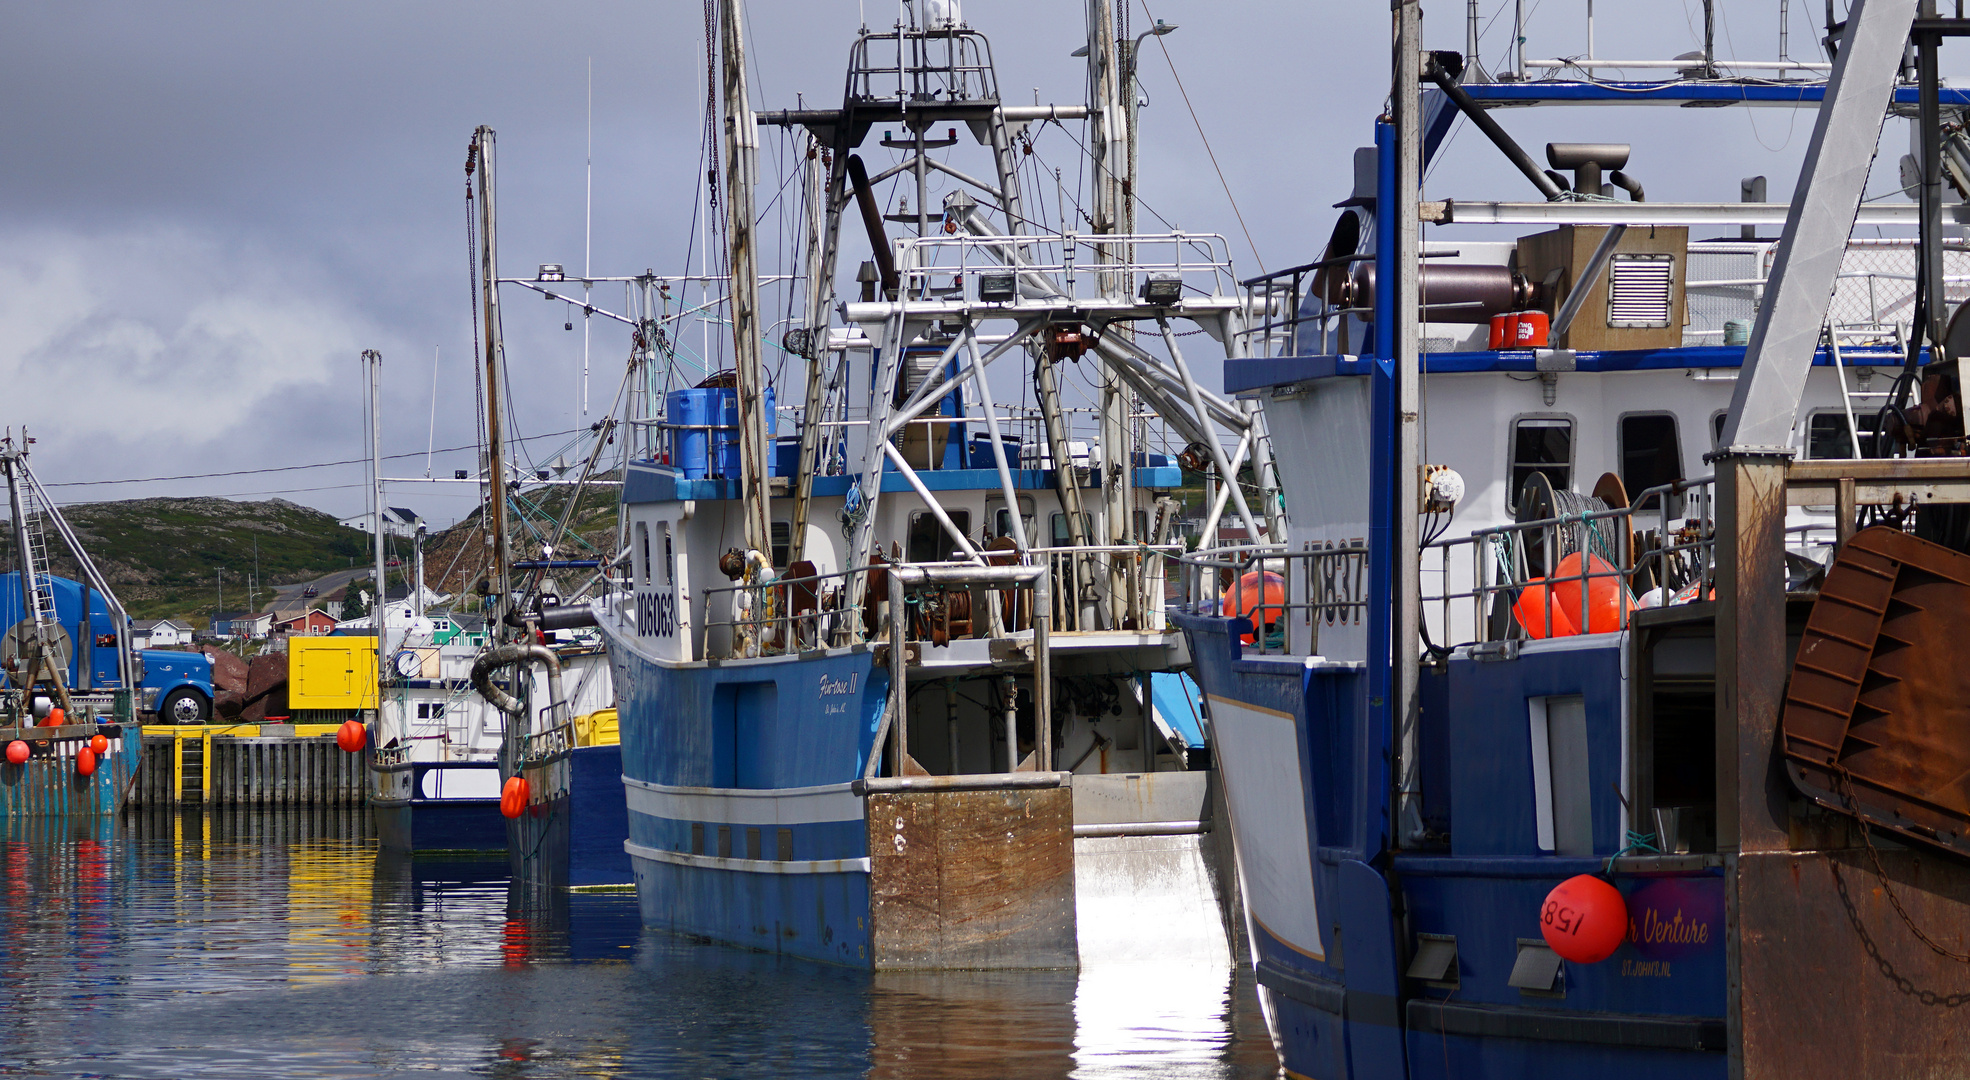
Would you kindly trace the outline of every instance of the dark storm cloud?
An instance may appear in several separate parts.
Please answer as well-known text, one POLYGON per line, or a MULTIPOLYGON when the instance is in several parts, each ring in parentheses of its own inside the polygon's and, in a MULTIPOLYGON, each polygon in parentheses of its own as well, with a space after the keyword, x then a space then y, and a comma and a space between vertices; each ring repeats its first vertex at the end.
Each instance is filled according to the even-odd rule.
MULTIPOLYGON (((470 443, 473 407, 462 163, 468 135, 481 122, 500 131, 501 260, 507 272, 583 261, 584 78, 594 62, 594 272, 683 271, 693 217, 704 75, 702 6, 666 0, 640 3, 14 4, 0 53, 0 423, 34 427, 39 471, 50 481, 198 473, 361 456, 361 348, 386 353, 385 452, 470 443), (440 348, 436 432, 431 431, 432 348, 440 348)), ((1158 215, 1187 229, 1225 233, 1243 272, 1255 266, 1219 183, 1221 167, 1264 262, 1275 268, 1315 256, 1387 89, 1386 4, 1162 0, 1132 12, 1137 30, 1162 17, 1182 30, 1145 46, 1141 195, 1158 215), (1202 150, 1190 108, 1210 133, 1216 168, 1202 150), (1190 104, 1173 82, 1162 46, 1175 58, 1190 104)), ((1732 198, 1747 138, 1779 148, 1772 193, 1781 198, 1811 126, 1810 113, 1701 116, 1694 144, 1677 117, 1639 122, 1631 109, 1557 123, 1505 118, 1532 145, 1552 138, 1631 137, 1652 198, 1732 198)), ((748 10, 755 108, 834 104, 860 10, 878 27, 895 20, 895 2, 753 0, 748 10)), ((1058 0, 968 0, 965 17, 992 38, 1006 98, 1071 102, 1082 98, 1082 5, 1058 0)), ((581 332, 564 333, 559 307, 511 297, 506 322, 521 428, 542 433, 572 427, 581 332)), ((287 496, 347 514, 363 502, 356 469, 64 492, 72 498, 327 488, 287 496)), ((1667 56, 1690 48, 1690 27, 1675 4, 1650 4, 1602 14, 1599 44, 1667 56)), ((1467 132, 1431 176, 1432 191, 1524 198, 1524 183, 1467 132)), ((1769 55, 1770 3, 1723 3, 1732 49, 1769 55)), ((595 408, 604 407, 627 343, 614 327, 594 326, 595 408)), ((1570 13, 1534 46, 1579 53, 1582 27, 1570 13)), ((763 132, 761 205, 779 182, 774 134, 763 132)), ((1451 17, 1428 25, 1431 47, 1461 48, 1463 25, 1451 17)), ((427 516, 440 520, 469 507, 432 495, 427 516)), ((1812 49, 1801 19, 1792 37, 1795 56, 1812 49)), ((1501 53, 1505 33, 1492 23, 1485 54, 1501 53)))

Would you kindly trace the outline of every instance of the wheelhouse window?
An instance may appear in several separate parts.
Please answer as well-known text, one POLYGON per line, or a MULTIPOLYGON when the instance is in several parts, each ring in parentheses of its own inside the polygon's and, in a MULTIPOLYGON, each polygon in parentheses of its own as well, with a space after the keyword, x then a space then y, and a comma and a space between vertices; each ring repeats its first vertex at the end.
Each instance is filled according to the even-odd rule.
MULTIPOLYGON (((1064 512, 1055 512, 1051 517, 1051 547, 1065 547, 1072 545, 1072 536, 1068 515, 1064 512)), ((1091 515, 1084 512, 1080 515, 1083 534, 1091 537, 1093 532, 1091 515)))
POLYGON ((662 533, 662 546, 664 561, 664 585, 674 585, 676 581, 676 574, 675 557, 669 523, 665 522, 660 528, 662 533))
POLYGON ((1564 417, 1529 417, 1515 420, 1512 425, 1509 503, 1516 511, 1516 500, 1526 481, 1534 473, 1542 473, 1555 490, 1569 489, 1571 484, 1573 456, 1573 419, 1564 417))
MULTIPOLYGON (((907 548, 907 557, 909 562, 935 562, 950 561, 959 549, 955 540, 944 528, 934 515, 928 511, 915 511, 910 518, 907 548)), ((945 510, 959 532, 970 534, 970 513, 963 510, 945 510)))
POLYGON ((787 565, 791 548, 792 526, 789 521, 773 521, 771 525, 771 558, 775 567, 783 568, 787 565))
MULTIPOLYGON (((1813 413, 1808 420, 1806 455, 1807 459, 1849 459, 1855 457, 1855 444, 1846 414, 1840 410, 1813 413)), ((1872 454, 1878 429, 1878 417, 1872 414, 1862 414, 1854 417, 1859 426, 1859 446, 1863 457, 1872 454)))
POLYGON ((1652 488, 1684 479, 1676 419, 1670 413, 1628 415, 1620 419, 1618 431, 1621 481, 1631 499, 1652 488))
MULTIPOLYGON (((1007 507, 1003 495, 986 497, 986 513, 991 526, 987 540, 1014 536, 1014 521, 1012 511, 1007 507)), ((1038 539, 1034 534, 1034 508, 1032 499, 1022 496, 1018 498, 1017 507, 1021 529, 1028 543, 1035 543, 1038 539)))
POLYGON ((651 560, 648 528, 647 523, 638 522, 635 527, 637 543, 633 572, 637 581, 644 585, 651 584, 651 560))

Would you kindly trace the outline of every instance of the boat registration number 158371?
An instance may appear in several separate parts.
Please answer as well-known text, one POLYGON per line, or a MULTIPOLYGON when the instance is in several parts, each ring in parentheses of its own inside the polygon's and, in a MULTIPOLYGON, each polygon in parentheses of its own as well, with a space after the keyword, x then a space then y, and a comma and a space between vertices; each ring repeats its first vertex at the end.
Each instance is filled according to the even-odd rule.
POLYGON ((674 637, 677 626, 676 599, 672 593, 636 593, 635 602, 637 631, 640 637, 674 637))

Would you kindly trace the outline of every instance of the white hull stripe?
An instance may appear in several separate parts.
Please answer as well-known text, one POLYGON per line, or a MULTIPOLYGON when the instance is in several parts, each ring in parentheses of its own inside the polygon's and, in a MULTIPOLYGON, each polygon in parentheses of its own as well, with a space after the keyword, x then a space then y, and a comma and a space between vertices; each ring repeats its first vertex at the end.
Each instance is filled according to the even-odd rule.
POLYGON ((660 850, 625 841, 625 850, 632 858, 697 868, 784 875, 841 873, 869 873, 871 860, 867 857, 850 859, 787 861, 758 860, 698 855, 660 850))
POLYGON ((735 789, 661 786, 624 777, 627 806, 633 812, 675 821, 783 826, 864 820, 863 800, 852 793, 849 784, 783 789, 735 789))

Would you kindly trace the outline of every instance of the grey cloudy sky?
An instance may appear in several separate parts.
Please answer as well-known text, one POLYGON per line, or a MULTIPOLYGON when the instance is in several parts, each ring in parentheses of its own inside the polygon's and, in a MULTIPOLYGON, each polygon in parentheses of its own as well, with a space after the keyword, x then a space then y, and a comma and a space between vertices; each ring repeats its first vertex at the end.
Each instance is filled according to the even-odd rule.
MULTIPOLYGON (((74 3, 10 6, 0 44, 0 360, 0 424, 31 427, 37 471, 50 484, 256 469, 362 456, 360 349, 386 354, 385 453, 472 442, 471 337, 462 161, 474 125, 500 132, 501 263, 507 271, 582 260, 584 73, 594 68, 594 272, 681 272, 690 233, 703 85, 703 17, 699 3, 74 3), (439 349, 436 433, 430 434, 434 346, 439 349)), ((1365 142, 1388 87, 1386 3, 1154 0, 1134 13, 1137 30, 1159 17, 1182 26, 1164 41, 1266 264, 1275 268, 1315 257, 1349 184, 1349 149, 1365 142)), ((1503 116, 1526 143, 1588 138, 1628 140, 1651 199, 1731 199, 1744 173, 1768 172, 1774 200, 1785 198, 1812 125, 1810 113, 1609 109, 1503 116)), ((878 26, 894 20, 895 0, 752 0, 749 8, 755 108, 835 104, 861 7, 878 26)), ((1143 61, 1142 199, 1174 224, 1230 235, 1241 272, 1255 267, 1167 64, 1153 42, 1143 61)), ((966 19, 991 38, 1007 99, 1080 100, 1082 5, 1062 0, 966 0, 966 19)), ((521 429, 533 434, 572 428, 581 333, 563 333, 561 311, 513 299, 506 324, 521 429)), ((341 468, 138 485, 59 488, 64 501, 167 494, 282 495, 345 515, 363 506, 360 470, 341 468)), ((1597 53, 1668 57, 1697 46, 1696 0, 1652 0, 1600 12, 1597 53)), ((1526 186, 1473 134, 1461 131, 1429 179, 1433 195, 1522 199, 1526 186)), ((1767 58, 1777 51, 1776 0, 1721 0, 1720 54, 1767 58)), ((1547 56, 1585 51, 1582 0, 1546 0, 1528 47, 1547 56)), ((1425 26, 1428 47, 1462 48, 1461 3, 1439 0, 1425 26)), ((470 509, 470 497, 407 492, 391 499, 445 522, 470 509)), ((618 370, 624 336, 595 324, 597 370, 618 370)), ((1793 58, 1820 58, 1805 12, 1791 28, 1793 58)), ((1484 54, 1495 65, 1508 39, 1509 14, 1488 25, 1484 54)), ((866 246, 852 239, 843 252, 848 274, 866 246)), ((441 475, 471 462, 457 453, 435 463, 441 475)), ((761 159, 763 185, 778 184, 771 153, 761 159)), ((1510 1, 1482 0, 1487 21, 1510 1)))

